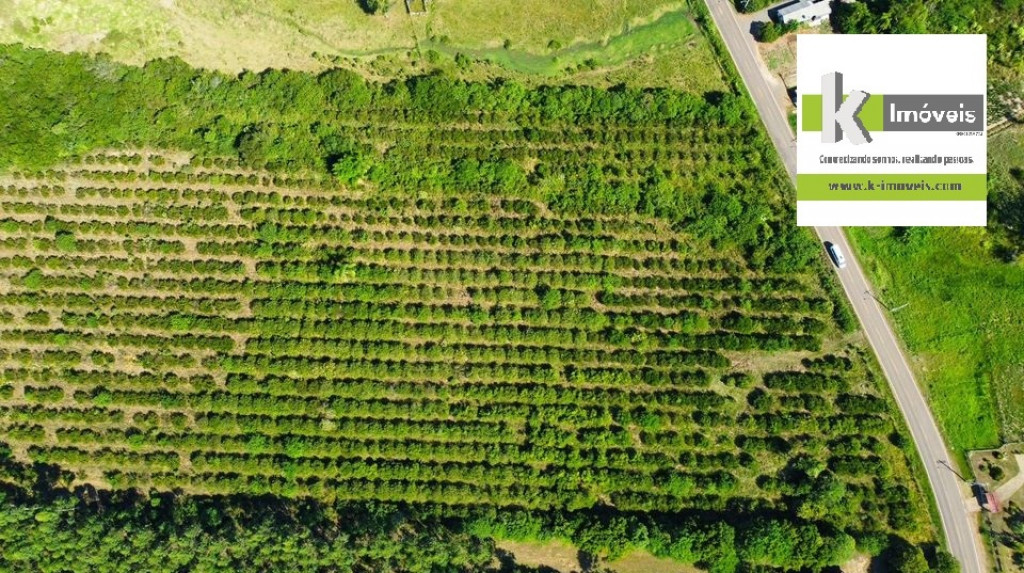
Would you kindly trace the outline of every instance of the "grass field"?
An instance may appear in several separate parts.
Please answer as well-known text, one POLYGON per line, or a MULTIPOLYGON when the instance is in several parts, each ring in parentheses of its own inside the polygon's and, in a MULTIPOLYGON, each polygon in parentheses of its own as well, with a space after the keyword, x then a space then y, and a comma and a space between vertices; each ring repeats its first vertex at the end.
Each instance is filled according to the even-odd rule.
POLYGON ((625 82, 640 85, 667 85, 698 92, 724 89, 724 84, 715 59, 684 3, 661 0, 631 0, 597 3, 574 0, 556 3, 534 0, 506 3, 481 0, 438 0, 431 3, 427 14, 410 16, 399 0, 386 16, 365 15, 355 0, 254 2, 242 0, 149 0, 132 3, 111 3, 91 0, 63 3, 28 0, 0 7, 0 42, 18 42, 49 49, 106 52, 119 60, 136 63, 163 56, 179 56, 195 66, 234 71, 268 68, 321 69, 329 65, 347 66, 375 75, 399 75, 441 68, 474 78, 497 75, 603 84, 625 82), (455 67, 453 58, 460 54, 479 63, 455 67))
MULTIPOLYGON (((559 573, 573 573, 583 570, 578 549, 562 542, 530 543, 503 541, 498 543, 498 547, 514 555, 516 563, 539 568, 549 568, 559 573)), ((698 573, 701 569, 669 559, 656 557, 645 551, 636 551, 612 561, 601 561, 598 565, 600 570, 610 573, 698 573)), ((592 562, 589 567, 594 568, 592 562)))
MULTIPOLYGON (((1024 360, 1019 343, 1024 339, 1024 266, 1000 262, 993 254, 994 238, 984 229, 922 228, 898 232, 886 228, 872 229, 857 228, 849 231, 883 301, 891 307, 907 306, 892 315, 903 341, 914 356, 915 367, 928 393, 935 412, 953 448, 961 455, 967 450, 997 446, 1001 441, 1018 441, 1024 437, 1024 360)), ((996 186, 1010 184, 1009 170, 1024 165, 1024 147, 1021 129, 1009 129, 993 137, 990 146, 990 176, 996 186)))

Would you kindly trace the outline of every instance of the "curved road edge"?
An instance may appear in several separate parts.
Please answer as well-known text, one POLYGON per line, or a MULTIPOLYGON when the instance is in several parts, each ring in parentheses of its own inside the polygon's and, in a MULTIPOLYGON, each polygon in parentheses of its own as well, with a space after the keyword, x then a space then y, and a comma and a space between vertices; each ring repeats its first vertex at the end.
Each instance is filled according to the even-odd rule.
MULTIPOLYGON (((887 380, 908 427, 931 486, 948 548, 960 563, 964 573, 983 573, 987 571, 986 557, 975 516, 969 511, 965 500, 970 496, 965 484, 944 465, 950 458, 938 427, 891 326, 871 292, 871 287, 842 229, 838 227, 816 227, 815 231, 821 240, 837 244, 846 254, 847 264, 844 269, 834 269, 887 380)), ((730 0, 704 0, 789 176, 795 182, 796 160, 795 142, 785 114, 778 104, 782 95, 773 92, 772 83, 758 56, 750 34, 741 28, 730 0)))
POLYGON ((938 427, 896 337, 879 304, 872 294, 870 285, 842 229, 837 227, 817 227, 816 231, 821 239, 838 245, 846 254, 847 264, 844 269, 837 269, 840 281, 892 390, 898 406, 906 422, 929 480, 949 549, 960 562, 964 573, 980 573, 987 571, 984 551, 977 533, 976 517, 969 512, 965 501, 970 495, 955 473, 944 465, 950 458, 938 427))

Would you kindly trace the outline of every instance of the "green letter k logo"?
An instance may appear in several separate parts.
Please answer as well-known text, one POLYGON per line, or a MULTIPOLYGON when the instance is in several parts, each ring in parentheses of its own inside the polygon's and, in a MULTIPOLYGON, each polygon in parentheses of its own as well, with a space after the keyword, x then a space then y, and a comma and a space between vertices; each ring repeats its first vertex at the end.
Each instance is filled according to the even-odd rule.
POLYGON ((843 102, 843 75, 837 71, 822 76, 822 143, 836 143, 842 140, 845 132, 850 141, 855 145, 872 142, 870 135, 857 115, 864 105, 870 94, 859 90, 852 90, 847 99, 843 102))

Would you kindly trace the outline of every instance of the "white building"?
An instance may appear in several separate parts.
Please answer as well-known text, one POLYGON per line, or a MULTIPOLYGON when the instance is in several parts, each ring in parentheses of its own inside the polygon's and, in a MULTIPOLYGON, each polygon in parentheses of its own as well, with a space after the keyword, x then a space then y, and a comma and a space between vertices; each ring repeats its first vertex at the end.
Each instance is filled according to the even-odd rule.
POLYGON ((829 0, 801 0, 784 6, 776 10, 776 17, 780 23, 785 24, 794 23, 814 25, 818 25, 828 20, 831 13, 831 8, 829 0))

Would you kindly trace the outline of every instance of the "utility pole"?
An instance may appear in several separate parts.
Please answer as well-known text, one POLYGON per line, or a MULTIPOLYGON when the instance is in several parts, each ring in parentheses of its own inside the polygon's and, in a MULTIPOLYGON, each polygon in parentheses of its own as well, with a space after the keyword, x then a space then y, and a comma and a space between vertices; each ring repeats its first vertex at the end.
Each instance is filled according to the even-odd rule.
POLYGON ((965 478, 950 465, 946 460, 938 460, 937 463, 944 466, 961 480, 965 483, 969 483, 967 479, 965 478))
POLYGON ((891 308, 884 302, 873 293, 869 290, 865 291, 865 295, 869 296, 875 300, 879 305, 893 313, 894 313, 910 305, 910 302, 908 302, 895 308, 891 308))
POLYGON ((872 298, 880 305, 884 308, 888 310, 890 310, 889 308, 881 299, 874 295, 874 293, 869 290, 865 290, 865 295, 869 296, 872 298))

